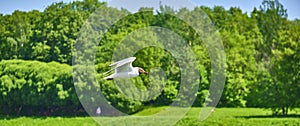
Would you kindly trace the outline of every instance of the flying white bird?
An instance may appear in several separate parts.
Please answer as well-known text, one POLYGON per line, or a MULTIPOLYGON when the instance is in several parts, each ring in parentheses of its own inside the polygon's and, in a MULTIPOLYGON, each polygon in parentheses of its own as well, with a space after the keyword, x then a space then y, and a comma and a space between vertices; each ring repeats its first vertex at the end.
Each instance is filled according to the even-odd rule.
POLYGON ((112 69, 104 73, 105 74, 106 74, 112 71, 112 70, 116 71, 111 75, 104 78, 104 79, 109 80, 113 80, 115 78, 129 78, 138 76, 140 73, 147 74, 149 74, 143 68, 139 67, 134 67, 132 66, 132 62, 137 58, 135 57, 131 57, 124 59, 111 64, 109 66, 113 67, 112 69))

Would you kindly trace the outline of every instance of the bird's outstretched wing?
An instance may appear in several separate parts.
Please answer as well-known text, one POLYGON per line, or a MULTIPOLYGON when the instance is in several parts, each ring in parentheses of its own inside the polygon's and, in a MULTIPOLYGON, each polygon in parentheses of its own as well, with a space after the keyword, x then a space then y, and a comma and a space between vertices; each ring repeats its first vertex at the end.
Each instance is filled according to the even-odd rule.
POLYGON ((116 62, 109 65, 109 66, 113 67, 111 68, 113 69, 107 72, 105 73, 107 73, 113 70, 114 68, 115 72, 115 73, 126 72, 132 71, 133 67, 132 66, 132 62, 137 58, 135 57, 131 57, 124 59, 116 62))
POLYGON ((112 66, 110 67, 116 66, 117 67, 126 63, 132 62, 137 58, 135 57, 131 57, 124 59, 113 63, 108 66, 112 66))

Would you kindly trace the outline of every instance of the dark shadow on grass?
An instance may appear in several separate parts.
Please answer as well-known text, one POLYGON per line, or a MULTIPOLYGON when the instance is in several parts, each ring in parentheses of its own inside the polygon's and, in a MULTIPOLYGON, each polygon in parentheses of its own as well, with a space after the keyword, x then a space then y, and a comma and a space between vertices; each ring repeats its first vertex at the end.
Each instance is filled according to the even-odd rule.
POLYGON ((284 115, 286 116, 280 115, 262 115, 248 116, 236 116, 236 118, 244 118, 248 119, 253 118, 300 118, 300 115, 298 114, 292 114, 288 115, 284 115))
POLYGON ((72 104, 68 105, 70 106, 46 106, 48 107, 42 106, 37 106, 13 105, 4 105, 0 106, 0 120, 7 120, 19 118, 24 117, 36 119, 56 118, 57 117, 66 118, 83 117, 87 117, 89 116, 81 105, 76 106, 72 106, 72 104))

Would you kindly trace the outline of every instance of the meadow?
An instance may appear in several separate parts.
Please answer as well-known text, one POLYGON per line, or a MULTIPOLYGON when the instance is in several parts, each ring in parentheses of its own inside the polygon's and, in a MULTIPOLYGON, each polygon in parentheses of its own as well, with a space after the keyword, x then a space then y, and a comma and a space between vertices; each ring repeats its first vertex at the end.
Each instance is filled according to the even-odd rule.
MULTIPOLYGON (((277 0, 263 0, 259 8, 253 8, 252 12, 246 12, 238 7, 225 8, 221 6, 208 7, 198 6, 189 9, 185 8, 175 9, 170 6, 161 6, 157 9, 145 7, 139 8, 140 12, 134 13, 124 9, 118 9, 98 0, 84 0, 69 2, 56 2, 49 5, 42 11, 33 10, 29 11, 16 10, 10 14, 0 14, 0 114, 0 125, 98 125, 91 117, 65 116, 66 115, 78 115, 86 105, 93 105, 102 106, 111 105, 123 112, 138 115, 148 115, 165 108, 161 107, 143 108, 148 105, 166 106, 179 101, 179 106, 189 105, 193 100, 193 106, 201 107, 205 104, 213 105, 216 101, 219 108, 206 120, 201 122, 198 118, 200 108, 194 108, 181 119, 175 125, 299 125, 299 116, 296 112, 288 112, 290 116, 282 117, 273 117, 270 110, 259 109, 250 107, 267 108, 275 108, 273 112, 285 115, 288 108, 300 108, 300 78, 299 74, 300 48, 300 19, 291 20, 287 18, 287 9, 277 0), (139 67, 152 74, 138 76, 127 81, 108 81, 104 79, 106 70, 114 69, 108 65, 131 56, 137 57, 132 66, 139 67), (4 115, 29 115, 18 117, 8 117, 4 115), (46 117, 32 115, 52 115, 46 117)), ((175 111, 169 119, 178 118, 181 112, 175 111)), ((156 119, 167 120, 168 116, 161 116, 150 120, 156 123, 156 119)), ((116 119, 122 119, 131 122, 127 117, 117 117, 116 119)), ((99 119, 109 120, 111 118, 99 116, 99 119)), ((94 112, 92 107, 88 112, 94 112)), ((140 119, 148 118, 145 116, 140 119)))
MULTIPOLYGON (((200 108, 195 107, 190 109, 190 111, 180 120, 176 124, 176 126, 300 126, 300 115, 299 113, 300 109, 296 109, 293 111, 291 111, 289 115, 284 117, 276 116, 271 116, 271 111, 266 109, 254 108, 216 108, 214 112, 204 121, 199 121, 199 116, 200 108)), ((11 117, 2 115, 0 118, 0 122, 1 126, 61 126, 99 126, 99 124, 90 117, 30 117, 11 117)), ((151 115, 156 113, 164 109, 166 107, 151 107, 153 108, 148 108, 141 111, 133 115, 144 116, 151 115)), ((108 118, 106 117, 99 117, 102 118, 108 118)))

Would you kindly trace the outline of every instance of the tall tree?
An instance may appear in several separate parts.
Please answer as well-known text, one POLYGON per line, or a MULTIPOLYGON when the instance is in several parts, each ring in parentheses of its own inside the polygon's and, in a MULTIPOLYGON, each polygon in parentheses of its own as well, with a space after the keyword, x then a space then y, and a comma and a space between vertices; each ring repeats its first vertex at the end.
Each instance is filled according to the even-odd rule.
POLYGON ((259 69, 257 77, 258 77, 258 82, 251 90, 252 94, 255 98, 257 102, 253 103, 259 106, 272 109, 274 114, 279 114, 281 110, 281 115, 287 115, 290 108, 297 106, 298 99, 293 95, 298 93, 293 91, 296 87, 296 91, 298 86, 293 86, 298 84, 299 82, 295 81, 295 78, 298 78, 297 72, 291 72, 295 70, 298 71, 298 60, 296 56, 297 44, 298 39, 294 37, 298 32, 290 33, 299 27, 296 25, 291 25, 289 21, 286 19, 287 15, 286 10, 281 3, 277 0, 265 0, 262 4, 259 11, 255 9, 252 15, 257 21, 259 27, 264 39, 263 43, 259 43, 255 46, 258 51, 257 60, 259 63, 258 67, 259 69))

